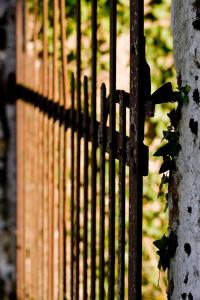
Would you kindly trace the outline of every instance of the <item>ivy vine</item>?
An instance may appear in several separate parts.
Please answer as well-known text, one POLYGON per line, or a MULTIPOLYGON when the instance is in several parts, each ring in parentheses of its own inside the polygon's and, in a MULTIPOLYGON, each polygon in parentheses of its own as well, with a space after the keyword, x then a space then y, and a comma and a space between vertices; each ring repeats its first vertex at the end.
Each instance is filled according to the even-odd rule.
MULTIPOLYGON (((158 199, 163 193, 163 189, 164 185, 170 183, 171 176, 173 171, 176 171, 176 159, 178 155, 181 150, 181 146, 179 143, 179 137, 178 124, 181 118, 181 112, 183 105, 187 105, 189 102, 189 96, 190 88, 187 84, 183 87, 179 87, 177 92, 174 93, 175 97, 175 101, 178 103, 177 108, 172 109, 168 114, 170 120, 170 124, 167 128, 167 130, 163 131, 163 137, 161 143, 164 141, 168 141, 158 149, 153 155, 157 157, 162 157, 163 161, 158 174, 163 174, 161 180, 158 195, 158 199)), ((174 234, 170 233, 169 237, 163 235, 161 239, 154 241, 153 243, 156 247, 158 249, 157 253, 159 256, 158 267, 160 271, 161 267, 164 271, 168 268, 170 259, 174 254, 174 250, 172 251, 177 245, 177 239, 174 238, 174 234), (173 241, 176 240, 176 242, 173 241)), ((166 198, 166 205, 165 212, 168 206, 168 192, 165 196, 166 198)))

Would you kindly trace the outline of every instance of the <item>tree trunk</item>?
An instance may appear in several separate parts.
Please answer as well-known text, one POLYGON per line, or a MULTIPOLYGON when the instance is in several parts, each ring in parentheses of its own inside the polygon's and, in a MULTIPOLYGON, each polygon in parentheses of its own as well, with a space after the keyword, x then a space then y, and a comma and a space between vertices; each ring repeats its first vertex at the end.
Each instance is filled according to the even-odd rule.
POLYGON ((199 96, 200 76, 200 0, 173 0, 172 9, 172 29, 174 41, 174 53, 175 65, 178 79, 183 88, 186 84, 190 87, 189 98, 189 104, 184 104, 182 108, 182 116, 178 128, 180 135, 179 142, 182 148, 176 161, 177 171, 169 188, 170 193, 169 206, 169 230, 177 235, 178 245, 176 249, 175 256, 171 258, 169 272, 169 285, 168 298, 176 300, 179 299, 200 299, 200 100, 199 96))

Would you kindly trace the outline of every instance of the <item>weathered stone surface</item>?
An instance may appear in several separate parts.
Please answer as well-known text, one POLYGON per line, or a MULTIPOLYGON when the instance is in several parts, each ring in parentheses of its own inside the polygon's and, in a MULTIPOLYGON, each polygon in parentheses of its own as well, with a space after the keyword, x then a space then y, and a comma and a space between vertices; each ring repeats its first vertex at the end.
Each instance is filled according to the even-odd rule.
POLYGON ((174 56, 177 75, 181 81, 181 86, 190 85, 189 104, 185 104, 182 109, 182 118, 179 125, 180 139, 179 141, 182 147, 177 160, 176 165, 178 171, 174 177, 176 190, 178 197, 178 203, 176 203, 176 208, 175 215, 171 214, 174 209, 173 193, 171 194, 169 206, 170 220, 170 230, 176 231, 178 238, 178 246, 174 258, 171 259, 169 274, 169 280, 173 278, 174 286, 173 293, 168 298, 173 300, 182 299, 191 299, 200 300, 200 216, 200 137, 198 128, 198 124, 200 119, 199 95, 200 77, 200 35, 199 26, 200 22, 199 17, 200 1, 190 0, 185 1, 179 0, 173 0, 172 7, 172 29, 174 40, 174 56))

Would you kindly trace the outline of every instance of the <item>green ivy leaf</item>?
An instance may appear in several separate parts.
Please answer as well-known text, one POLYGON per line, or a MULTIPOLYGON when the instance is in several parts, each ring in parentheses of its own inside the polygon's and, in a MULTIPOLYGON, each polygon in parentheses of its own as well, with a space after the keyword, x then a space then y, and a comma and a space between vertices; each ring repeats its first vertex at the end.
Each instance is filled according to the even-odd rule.
POLYGON ((155 240, 153 243, 156 247, 157 248, 160 250, 165 250, 168 246, 169 238, 164 234, 162 238, 159 240, 155 240))
POLYGON ((190 86, 186 84, 185 86, 180 88, 180 99, 183 104, 188 104, 189 102, 189 97, 188 95, 190 91, 190 86))
POLYGON ((186 84, 184 88, 183 86, 183 89, 185 93, 185 94, 189 94, 190 90, 191 89, 189 85, 186 84))
POLYGON ((181 145, 176 142, 174 142, 170 141, 170 142, 166 144, 157 150, 154 154, 154 156, 158 156, 157 157, 161 156, 165 157, 163 156, 167 156, 176 157, 177 156, 181 149, 181 145))
POLYGON ((175 162, 172 158, 171 160, 170 157, 166 157, 162 165, 161 166, 160 171, 159 169, 159 174, 163 173, 167 171, 176 171, 176 167, 175 162))
POLYGON ((177 127, 177 120, 178 122, 177 117, 177 113, 175 109, 172 109, 170 113, 167 114, 170 120, 172 126, 175 128, 177 127))
POLYGON ((159 187, 158 198, 161 196, 163 187, 164 184, 169 183, 169 177, 166 175, 164 173, 161 179, 161 182, 159 187))
POLYGON ((163 139, 167 139, 166 140, 174 142, 174 141, 178 142, 179 137, 179 133, 175 131, 172 131, 170 127, 170 130, 166 131, 163 131, 163 139))
POLYGON ((189 102, 189 97, 184 95, 183 97, 182 95, 182 101, 184 104, 188 104, 189 102))
POLYGON ((154 241, 153 243, 158 249, 157 253, 159 256, 158 268, 161 269, 161 266, 165 272, 169 264, 169 238, 164 235, 163 236, 160 240, 158 240, 154 241))
POLYGON ((178 248, 178 243, 177 236, 174 232, 170 232, 169 237, 163 235, 163 237, 159 240, 154 241, 153 243, 158 249, 157 253, 159 256, 158 268, 161 269, 162 267, 164 271, 168 268, 169 264, 170 258, 174 257, 176 250, 177 246, 178 248))
POLYGON ((154 156, 158 156, 156 157, 163 156, 167 156, 169 152, 170 148, 169 142, 168 144, 166 144, 158 149, 154 154, 154 156))
POLYGON ((169 142, 169 148, 170 146, 169 154, 170 156, 174 158, 174 157, 178 156, 178 155, 181 150, 182 149, 180 144, 176 142, 176 143, 169 142))
POLYGON ((168 268, 169 264, 169 256, 168 251, 166 248, 165 250, 161 250, 157 251, 157 255, 158 254, 160 258, 158 264, 158 268, 161 269, 161 267, 162 267, 164 271, 168 268))

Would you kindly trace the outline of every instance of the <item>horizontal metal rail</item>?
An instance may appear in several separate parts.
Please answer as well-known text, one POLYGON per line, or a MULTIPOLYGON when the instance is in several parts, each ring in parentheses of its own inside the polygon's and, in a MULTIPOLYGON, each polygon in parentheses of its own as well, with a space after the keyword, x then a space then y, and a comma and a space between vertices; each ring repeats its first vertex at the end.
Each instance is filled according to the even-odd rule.
MULTIPOLYGON (((38 108, 50 118, 60 122, 60 124, 64 123, 66 128, 73 128, 75 133, 79 127, 79 129, 82 128, 80 131, 80 137, 83 138, 84 136, 84 113, 80 113, 80 118, 77 124, 77 116, 79 113, 76 109, 73 108, 73 118, 71 118, 72 113, 72 109, 65 109, 64 105, 61 106, 59 103, 45 97, 35 92, 28 88, 18 85, 17 91, 18 97, 38 108)), ((102 137, 105 145, 105 150, 108 154, 110 150, 109 132, 109 128, 107 125, 105 128, 105 134, 103 138, 102 135, 102 130, 100 122, 96 121, 97 135, 97 142, 98 146, 102 143, 102 137)), ((115 131, 114 138, 115 149, 114 153, 115 159, 119 159, 121 155, 120 136, 119 132, 115 131)), ((132 159, 133 153, 130 152, 129 139, 128 135, 125 138, 125 150, 123 159, 128 166, 131 159, 132 159)), ((148 169, 148 148, 143 144, 143 171, 144 169, 143 176, 147 175, 148 169)), ((116 96, 116 103, 119 103, 120 93, 124 93, 124 103, 125 107, 129 107, 129 94, 123 91, 117 91, 116 96)), ((88 116, 87 126, 88 134, 88 138, 91 143, 92 140, 93 131, 92 128, 92 121, 90 116, 88 116)), ((106 115, 108 118, 108 110, 106 115)), ((109 102, 109 97, 107 99, 109 102)))

